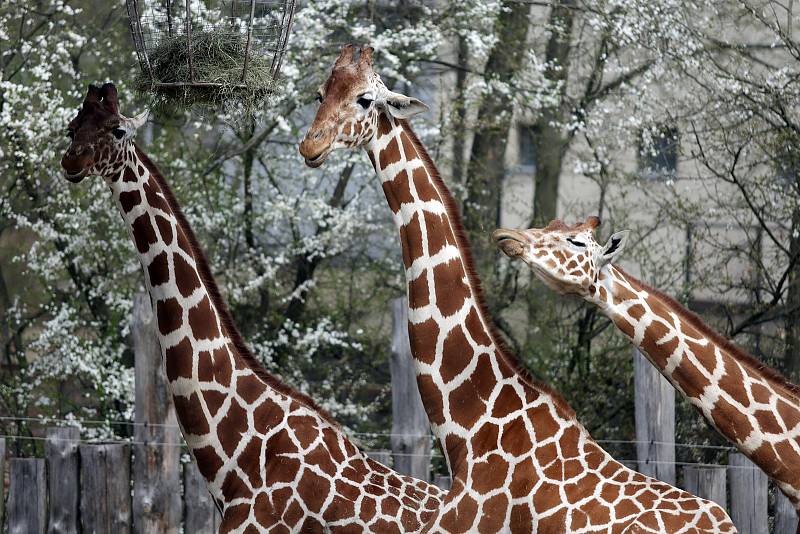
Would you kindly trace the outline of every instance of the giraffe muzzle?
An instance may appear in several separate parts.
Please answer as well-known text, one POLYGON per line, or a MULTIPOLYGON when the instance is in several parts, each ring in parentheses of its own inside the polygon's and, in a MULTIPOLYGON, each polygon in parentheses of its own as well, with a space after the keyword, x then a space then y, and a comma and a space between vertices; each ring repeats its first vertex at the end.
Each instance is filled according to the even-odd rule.
POLYGON ((325 161, 329 153, 328 151, 323 151, 323 152, 314 157, 310 158, 304 158, 306 165, 312 168, 317 168, 321 166, 325 161))
POLYGON ((332 150, 332 145, 334 141, 334 131, 326 127, 315 127, 313 126, 307 133, 300 145, 299 150, 305 161, 306 165, 312 168, 318 168, 323 164, 332 150))
POLYGON ((87 176, 88 170, 93 164, 93 160, 94 150, 83 151, 79 154, 75 154, 69 152, 62 157, 61 164, 64 177, 69 181, 73 183, 77 183, 87 176))
POLYGON ((508 229, 498 229, 492 233, 492 238, 498 248, 510 258, 521 256, 524 252, 526 239, 520 232, 508 229))

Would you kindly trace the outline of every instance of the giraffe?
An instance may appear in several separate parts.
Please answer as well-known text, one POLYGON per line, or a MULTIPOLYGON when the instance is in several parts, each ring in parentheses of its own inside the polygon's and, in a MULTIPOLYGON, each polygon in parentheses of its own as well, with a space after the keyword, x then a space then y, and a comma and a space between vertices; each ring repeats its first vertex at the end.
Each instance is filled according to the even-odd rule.
POLYGON ((438 513, 427 523, 425 532, 537 532, 547 534, 561 532, 737 532, 724 511, 717 505, 640 474, 612 459, 576 420, 574 412, 556 392, 526 374, 501 343, 486 312, 456 205, 428 154, 406 120, 427 108, 420 100, 389 91, 372 68, 372 48, 362 48, 358 60, 352 45, 343 48, 328 79, 319 89, 320 108, 299 149, 308 166, 320 167, 334 149, 364 147, 380 180, 395 223, 399 231, 408 293, 409 334, 420 393, 434 434, 442 448, 454 482, 438 513))
POLYGON ((157 318, 157 328, 166 374, 183 436, 223 516, 219 532, 376 532, 417 532, 440 504, 442 492, 434 486, 398 474, 365 456, 345 435, 339 426, 309 398, 286 386, 264 370, 246 346, 232 320, 197 241, 169 187, 153 163, 133 141, 135 130, 146 121, 146 113, 130 119, 119 114, 116 88, 111 84, 90 87, 80 110, 67 129, 71 142, 61 161, 66 179, 75 183, 92 174, 106 180, 134 243, 157 318))
POLYGON ((714 428, 771 477, 800 512, 800 389, 713 330, 698 317, 673 299, 641 282, 613 263, 624 248, 628 231, 614 233, 603 247, 595 240, 594 231, 600 224, 598 217, 588 217, 585 222, 571 226, 555 219, 546 228, 521 231, 501 229, 494 232, 493 238, 507 256, 523 260, 547 286, 561 294, 575 294, 595 305, 643 352, 650 361, 714 428))

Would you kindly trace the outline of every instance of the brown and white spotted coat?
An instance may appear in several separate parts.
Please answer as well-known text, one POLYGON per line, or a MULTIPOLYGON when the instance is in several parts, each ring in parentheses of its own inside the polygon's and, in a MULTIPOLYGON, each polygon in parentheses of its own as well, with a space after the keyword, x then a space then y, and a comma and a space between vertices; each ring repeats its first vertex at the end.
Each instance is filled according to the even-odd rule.
POLYGON ((440 504, 441 491, 423 482, 397 474, 362 454, 327 415, 317 408, 310 399, 290 389, 260 367, 243 342, 232 321, 200 249, 167 184, 147 156, 131 141, 135 129, 145 118, 129 119, 119 115, 115 88, 109 83, 100 88, 91 86, 78 116, 68 125, 72 143, 62 160, 66 177, 75 183, 88 175, 101 175, 107 182, 134 243, 157 316, 158 335, 162 347, 166 372, 183 435, 223 515, 220 532, 415 532, 440 504))
POLYGON ((388 91, 372 68, 372 49, 364 48, 356 61, 354 48, 345 46, 320 94, 321 107, 299 150, 310 166, 320 166, 335 147, 364 147, 376 169, 399 232, 408 287, 409 332, 420 392, 434 433, 442 445, 454 482, 440 513, 426 526, 430 532, 537 532, 545 534, 565 532, 736 532, 721 507, 628 469, 605 452, 576 420, 573 411, 557 393, 528 376, 501 345, 483 305, 478 281, 471 269, 471 257, 454 201, 426 151, 404 119, 426 107, 418 100, 388 91))
POLYGON ((524 260, 547 285, 561 293, 577 294, 600 308, 628 338, 646 354, 648 358, 709 423, 776 481, 798 510, 800 510, 800 389, 714 331, 698 317, 671 298, 639 281, 611 263, 624 247, 627 231, 613 234, 606 246, 599 245, 593 236, 600 219, 591 216, 585 223, 569 226, 554 220, 546 228, 521 231, 497 230, 493 236, 506 254, 524 260))

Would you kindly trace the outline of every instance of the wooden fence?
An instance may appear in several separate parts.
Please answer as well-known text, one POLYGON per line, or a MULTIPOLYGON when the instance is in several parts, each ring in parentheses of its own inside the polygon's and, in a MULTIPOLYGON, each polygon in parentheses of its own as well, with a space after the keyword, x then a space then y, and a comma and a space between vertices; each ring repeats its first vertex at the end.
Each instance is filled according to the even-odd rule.
MULTIPOLYGON (((8 462, 8 492, 5 523, 9 534, 102 533, 127 534, 132 533, 173 533, 182 532, 215 533, 219 517, 197 467, 193 462, 175 466, 178 476, 183 475, 183 483, 178 484, 176 493, 160 503, 150 502, 150 496, 163 492, 161 485, 142 476, 132 476, 131 466, 139 463, 132 457, 130 445, 122 443, 80 443, 72 436, 65 436, 65 428, 51 428, 47 433, 45 458, 11 458, 8 462), (153 513, 154 504, 164 513, 161 519, 153 513)), ((0 440, 1 447, 6 441, 0 440)))
MULTIPOLYGON (((6 458, 6 441, 0 437, 0 480, 8 479, 8 495, 3 495, 4 485, 0 482, 0 522, 9 534, 70 533, 207 533, 216 532, 220 519, 197 467, 192 462, 181 464, 181 440, 172 406, 165 386, 152 311, 146 295, 135 298, 132 325, 136 379, 134 436, 132 442, 83 443, 77 428, 47 428, 45 436, 44 458, 6 458)), ((675 391, 638 352, 634 350, 637 470, 673 484, 679 482, 685 489, 725 506, 742 534, 796 534, 798 520, 792 505, 777 489, 771 488, 764 474, 741 454, 729 452, 727 466, 681 465, 675 463, 675 391)), ((416 387, 406 330, 406 307, 402 298, 392 302, 393 327, 391 368, 393 392, 393 424, 389 442, 393 450, 372 451, 367 454, 405 474, 430 481, 431 444, 426 417, 416 387)), ((450 477, 437 475, 431 481, 446 490, 450 484, 450 477)))
MULTIPOLYGON (((769 532, 769 501, 772 496, 773 534, 797 534, 798 517, 791 503, 776 487, 770 488, 766 475, 743 455, 735 452, 728 452, 728 466, 710 465, 685 465, 682 470, 682 487, 693 494, 715 501, 726 508, 741 534, 765 534, 769 532)), ((634 349, 633 353, 638 471, 672 484, 676 484, 675 457, 675 391, 658 371, 639 351, 634 349)))

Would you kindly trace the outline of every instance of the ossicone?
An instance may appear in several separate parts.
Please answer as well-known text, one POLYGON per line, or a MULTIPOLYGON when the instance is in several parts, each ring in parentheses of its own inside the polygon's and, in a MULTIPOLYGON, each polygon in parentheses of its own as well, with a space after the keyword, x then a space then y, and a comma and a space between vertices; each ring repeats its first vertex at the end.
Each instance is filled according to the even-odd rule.
POLYGON ((119 110, 118 101, 118 96, 116 88, 113 83, 108 82, 99 87, 93 84, 89 85, 84 102, 87 103, 97 103, 102 105, 110 112, 118 114, 119 110))

